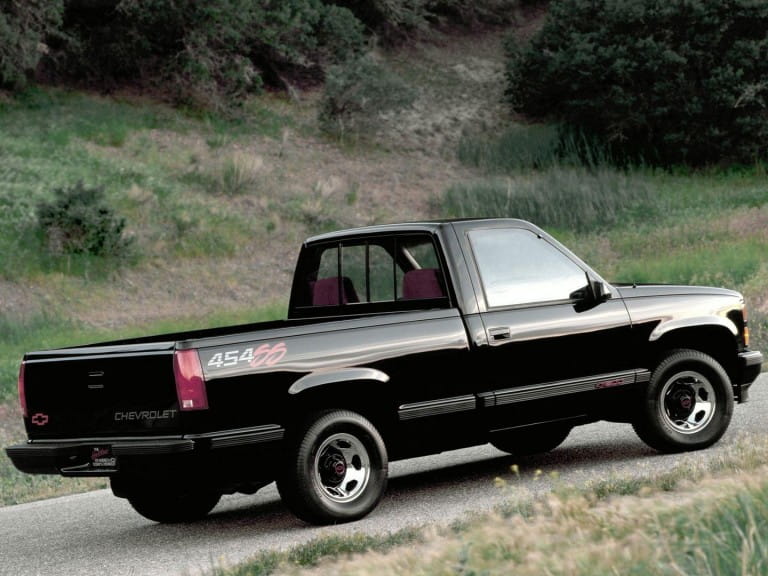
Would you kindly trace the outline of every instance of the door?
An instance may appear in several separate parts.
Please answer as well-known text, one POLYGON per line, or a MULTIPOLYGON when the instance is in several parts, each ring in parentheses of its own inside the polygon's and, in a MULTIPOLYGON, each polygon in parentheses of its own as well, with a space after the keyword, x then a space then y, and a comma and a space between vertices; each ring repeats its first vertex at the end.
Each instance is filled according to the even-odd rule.
POLYGON ((469 230, 466 235, 468 246, 474 257, 480 297, 485 305, 481 315, 487 338, 487 345, 479 349, 483 369, 482 378, 477 378, 481 406, 488 410, 488 424, 494 430, 550 421, 588 419, 596 404, 606 397, 594 395, 608 388, 617 388, 634 384, 638 378, 638 372, 631 362, 630 323, 628 313, 617 292, 606 285, 592 283, 600 278, 553 240, 531 228, 506 226, 469 230), (594 294, 589 291, 604 288, 606 293, 594 294))

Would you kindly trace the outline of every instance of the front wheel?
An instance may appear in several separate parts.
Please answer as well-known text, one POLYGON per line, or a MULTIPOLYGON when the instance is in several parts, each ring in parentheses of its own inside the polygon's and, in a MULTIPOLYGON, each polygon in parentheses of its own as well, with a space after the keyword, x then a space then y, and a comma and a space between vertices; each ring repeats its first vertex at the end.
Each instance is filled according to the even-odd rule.
POLYGON ((654 371, 644 397, 642 405, 633 426, 639 437, 652 448, 664 452, 679 452, 706 448, 718 441, 726 431, 732 416, 734 400, 732 387, 729 378, 720 364, 710 356, 697 350, 677 350, 662 360, 654 371))
POLYGON ((352 412, 340 410, 319 414, 308 426, 301 430, 289 451, 285 468, 277 481, 278 490, 284 503, 296 516, 310 523, 321 524, 347 522, 361 518, 374 509, 383 495, 387 481, 387 455, 383 440, 373 425, 361 415, 352 412))

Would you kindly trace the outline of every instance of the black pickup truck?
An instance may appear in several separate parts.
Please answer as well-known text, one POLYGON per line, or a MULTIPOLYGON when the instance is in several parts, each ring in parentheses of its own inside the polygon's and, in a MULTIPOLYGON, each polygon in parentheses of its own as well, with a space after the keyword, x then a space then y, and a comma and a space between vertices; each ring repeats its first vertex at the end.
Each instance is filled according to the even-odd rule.
POLYGON ((109 476, 114 495, 127 498, 136 510, 149 519, 166 522, 188 521, 205 516, 224 493, 253 492, 275 479, 283 501, 299 517, 315 524, 360 519, 376 506, 386 488, 388 461, 490 442, 499 449, 521 456, 555 449, 575 426, 601 420, 631 422, 640 438, 655 449, 667 452, 702 449, 716 442, 728 428, 735 401, 744 402, 762 366, 762 353, 750 350, 745 302, 739 293, 719 288, 657 285, 611 285, 547 233, 527 222, 508 218, 373 226, 312 237, 301 246, 286 320, 27 353, 20 368, 19 391, 29 442, 6 449, 20 471, 69 476, 109 476))

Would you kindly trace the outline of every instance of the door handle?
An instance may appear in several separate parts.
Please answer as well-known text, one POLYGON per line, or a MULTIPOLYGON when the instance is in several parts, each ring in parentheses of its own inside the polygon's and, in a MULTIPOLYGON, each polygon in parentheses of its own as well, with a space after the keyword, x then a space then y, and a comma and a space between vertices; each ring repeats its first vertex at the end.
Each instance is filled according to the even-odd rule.
POLYGON ((506 340, 511 338, 511 329, 508 327, 489 328, 489 335, 493 341, 499 341, 506 340))

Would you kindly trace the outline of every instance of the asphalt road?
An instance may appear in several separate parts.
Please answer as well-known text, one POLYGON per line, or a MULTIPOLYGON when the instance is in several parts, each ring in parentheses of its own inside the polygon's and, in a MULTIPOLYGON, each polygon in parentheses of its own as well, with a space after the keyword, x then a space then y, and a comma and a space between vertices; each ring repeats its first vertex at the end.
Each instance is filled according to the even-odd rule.
POLYGON ((289 548, 327 534, 384 533, 411 526, 449 523, 473 511, 489 510, 515 493, 547 491, 552 487, 548 472, 557 471, 560 481, 578 485, 608 476, 657 475, 683 462, 698 462, 717 457, 745 435, 767 435, 768 377, 765 373, 753 387, 750 402, 736 407, 732 424, 724 438, 710 450, 680 455, 660 455, 641 444, 628 425, 602 423, 576 428, 562 446, 549 454, 517 460, 488 446, 445 453, 437 456, 393 463, 388 491, 380 506, 368 517, 355 523, 332 527, 314 528, 296 520, 282 505, 273 484, 253 496, 226 496, 206 520, 190 525, 159 525, 139 517, 124 500, 115 498, 107 490, 15 506, 0 508, 0 574, 154 575, 197 574, 218 566, 233 565, 263 550, 289 548), (509 466, 518 463, 522 478, 513 479, 509 466), (494 486, 496 476, 510 480, 504 489, 494 486), (538 468, 544 473, 536 477, 538 468))

